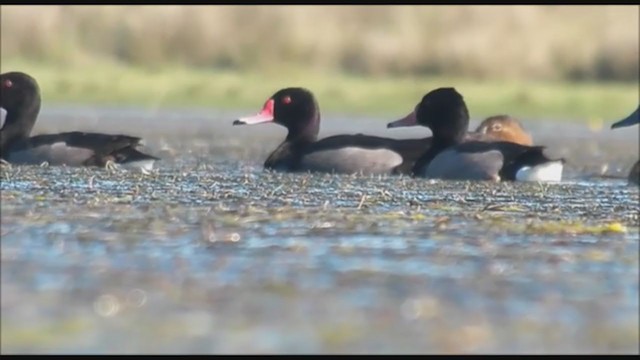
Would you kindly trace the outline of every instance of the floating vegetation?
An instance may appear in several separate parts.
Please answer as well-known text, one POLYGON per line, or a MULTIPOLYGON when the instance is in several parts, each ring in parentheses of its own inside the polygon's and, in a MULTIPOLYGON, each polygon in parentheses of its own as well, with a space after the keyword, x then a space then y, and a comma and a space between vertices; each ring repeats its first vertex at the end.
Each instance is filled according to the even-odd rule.
POLYGON ((148 174, 121 169, 49 167, 0 165, 2 316, 0 333, 3 353, 437 353, 637 353, 638 337, 638 292, 639 190, 622 179, 584 179, 570 172, 567 181, 559 184, 456 182, 416 179, 404 176, 350 176, 326 174, 290 174, 264 171, 257 160, 272 144, 248 140, 243 148, 222 131, 211 141, 163 139, 175 152, 148 174))

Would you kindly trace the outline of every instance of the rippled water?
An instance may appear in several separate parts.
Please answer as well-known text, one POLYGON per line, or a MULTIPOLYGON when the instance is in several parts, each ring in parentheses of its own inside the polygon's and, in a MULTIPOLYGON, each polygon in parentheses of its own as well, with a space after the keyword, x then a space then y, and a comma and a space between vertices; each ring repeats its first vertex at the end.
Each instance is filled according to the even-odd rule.
MULTIPOLYGON (((525 122, 537 143, 549 144, 551 151, 568 158, 567 181, 561 184, 483 183, 447 182, 399 177, 284 174, 263 171, 260 163, 285 133, 278 126, 230 127, 234 114, 187 112, 150 113, 131 110, 89 111, 85 109, 47 108, 36 132, 84 129, 145 135, 150 152, 164 157, 153 174, 97 169, 2 167, 1 348, 3 353, 617 353, 638 353, 639 190, 622 179, 596 177, 605 168, 608 175, 623 177, 637 156, 638 132, 593 131, 577 125, 525 122)), ((338 117, 325 123, 326 133, 363 132, 406 138, 408 133, 385 131, 383 120, 338 117)))

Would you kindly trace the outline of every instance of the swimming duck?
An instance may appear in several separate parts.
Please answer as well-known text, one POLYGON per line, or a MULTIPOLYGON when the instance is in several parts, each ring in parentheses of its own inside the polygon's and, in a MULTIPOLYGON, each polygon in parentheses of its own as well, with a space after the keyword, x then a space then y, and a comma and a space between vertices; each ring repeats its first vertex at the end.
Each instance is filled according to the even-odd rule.
POLYGON ((280 89, 266 101, 261 111, 255 115, 235 119, 232 125, 251 125, 265 123, 275 123, 287 128, 288 133, 283 143, 270 154, 264 163, 265 168, 280 171, 296 172, 301 171, 336 173, 388 174, 409 173, 414 162, 424 151, 424 139, 394 139, 360 134, 332 136, 318 140, 321 116, 318 103, 312 92, 307 89, 298 87, 280 89))
POLYGON ((137 148, 141 143, 141 138, 125 135, 116 135, 75 131, 62 133, 41 135, 29 137, 37 119, 41 105, 40 89, 35 79, 29 75, 21 72, 8 72, 0 74, 0 105, 6 112, 6 118, 4 124, 0 130, 0 158, 12 164, 38 164, 47 163, 53 166, 59 165, 76 166, 103 166, 112 163, 149 170, 153 167, 153 163, 159 158, 140 152, 137 148))
POLYGON ((488 134, 497 140, 511 142, 531 146, 533 143, 531 136, 526 132, 520 122, 516 119, 508 115, 497 115, 486 118, 476 129, 475 132, 479 133, 488 134))
MULTIPOLYGON (((611 129, 615 129, 617 128, 629 126, 640 123, 640 105, 636 110, 627 117, 611 125, 611 129)), ((640 160, 638 160, 632 168, 628 176, 628 182, 635 184, 640 184, 640 160)))
MULTIPOLYGON (((487 118, 478 126, 474 132, 467 133, 462 141, 505 141, 517 143, 524 145, 532 145, 531 136, 527 133, 519 122, 514 118, 507 115, 496 115, 487 118)), ((420 141, 417 139, 407 139, 404 141, 411 143, 407 145, 416 147, 416 152, 423 154, 428 150, 431 145, 431 137, 427 137, 420 141)), ((407 126, 413 124, 404 124, 396 122, 387 124, 388 128, 407 126)), ((405 169, 404 173, 409 174, 413 174, 413 165, 405 169)), ((415 119, 409 119, 412 121, 415 119)))
POLYGON ((561 181, 564 159, 552 160, 543 155, 544 146, 531 146, 503 141, 481 141, 468 137, 469 112, 463 98, 454 88, 439 88, 426 94, 413 112, 401 119, 390 123, 389 127, 401 126, 422 125, 430 128, 433 134, 431 145, 425 153, 416 163, 413 170, 415 175, 424 177, 457 180, 488 180, 499 181, 503 180, 536 181, 561 181))

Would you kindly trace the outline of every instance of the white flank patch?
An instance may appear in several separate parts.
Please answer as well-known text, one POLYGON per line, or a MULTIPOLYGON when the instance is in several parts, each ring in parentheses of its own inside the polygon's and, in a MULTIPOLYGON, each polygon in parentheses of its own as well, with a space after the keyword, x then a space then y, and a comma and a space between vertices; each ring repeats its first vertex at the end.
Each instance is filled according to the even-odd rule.
POLYGON ((144 159, 146 160, 141 160, 122 163, 120 163, 116 164, 120 166, 123 168, 132 170, 139 169, 144 172, 145 171, 149 171, 153 169, 154 164, 155 160, 153 159, 144 159))
POLYGON ((520 168, 516 174, 516 181, 529 181, 552 182, 560 182, 562 179, 563 164, 562 161, 554 161, 531 167, 527 166, 520 168))

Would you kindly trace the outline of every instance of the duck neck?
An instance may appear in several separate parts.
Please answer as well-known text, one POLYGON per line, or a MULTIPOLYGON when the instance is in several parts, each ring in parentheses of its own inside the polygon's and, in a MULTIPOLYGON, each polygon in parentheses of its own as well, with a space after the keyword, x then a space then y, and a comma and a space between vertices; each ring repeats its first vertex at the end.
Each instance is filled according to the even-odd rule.
POLYGON ((5 122, 3 126, 0 130, 0 149, 3 150, 15 141, 29 137, 30 134, 34 126, 40 110, 40 100, 38 96, 32 101, 15 109, 7 110, 5 122))
POLYGON ((464 116, 457 120, 459 126, 436 128, 432 128, 432 143, 428 150, 417 160, 413 168, 413 173, 417 175, 421 173, 424 168, 442 151, 450 147, 455 146, 465 141, 465 137, 467 136, 468 124, 468 117, 466 122, 464 116))
POLYGON ((433 136, 433 144, 445 147, 454 146, 464 141, 464 139, 468 132, 469 119, 465 112, 465 114, 457 114, 447 122, 438 123, 430 126, 433 136))
POLYGON ((307 143, 314 142, 318 139, 320 120, 320 113, 316 110, 313 115, 310 119, 310 121, 305 121, 295 122, 289 126, 288 130, 288 134, 285 141, 292 143, 307 143))
POLYGON ((415 162, 413 169, 413 175, 419 175, 426 166, 441 152, 447 148, 451 146, 455 146, 458 142, 438 140, 436 137, 434 137, 431 145, 427 151, 415 162))

